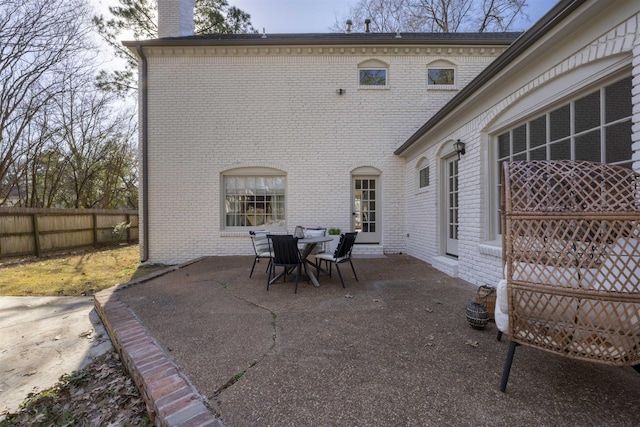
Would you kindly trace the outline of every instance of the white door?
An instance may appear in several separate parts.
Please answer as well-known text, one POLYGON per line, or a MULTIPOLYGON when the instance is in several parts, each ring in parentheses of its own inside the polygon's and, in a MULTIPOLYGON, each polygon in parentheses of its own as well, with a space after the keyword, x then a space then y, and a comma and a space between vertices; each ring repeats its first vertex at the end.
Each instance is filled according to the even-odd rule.
POLYGON ((445 216, 446 232, 446 254, 456 257, 458 256, 458 205, 458 159, 454 157, 446 160, 445 183, 445 204, 446 212, 445 216))
POLYGON ((352 182, 352 192, 353 196, 352 203, 352 229, 358 232, 356 243, 363 243, 376 244, 380 242, 381 235, 380 218, 380 195, 378 177, 372 176, 354 176, 352 182))

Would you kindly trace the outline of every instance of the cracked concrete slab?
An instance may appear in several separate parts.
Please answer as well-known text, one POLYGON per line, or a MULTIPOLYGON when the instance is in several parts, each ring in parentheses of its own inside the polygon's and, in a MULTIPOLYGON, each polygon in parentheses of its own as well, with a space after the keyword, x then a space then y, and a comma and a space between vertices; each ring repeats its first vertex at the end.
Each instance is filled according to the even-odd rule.
POLYGON ((348 267, 344 269, 346 289, 342 288, 337 275, 320 277, 320 288, 303 282, 295 295, 292 281, 274 283, 266 292, 266 275, 262 263, 249 279, 252 257, 211 257, 156 278, 117 291, 120 302, 127 304, 227 426, 261 425, 298 426, 335 425, 477 426, 542 425, 637 425, 637 403, 640 398, 640 376, 630 367, 620 368, 567 359, 529 348, 518 348, 506 394, 498 389, 509 340, 497 341, 493 322, 484 330, 471 329, 465 320, 465 308, 478 292, 475 286, 437 271, 425 263, 409 256, 391 255, 384 259, 354 259, 359 281, 355 281, 348 267))

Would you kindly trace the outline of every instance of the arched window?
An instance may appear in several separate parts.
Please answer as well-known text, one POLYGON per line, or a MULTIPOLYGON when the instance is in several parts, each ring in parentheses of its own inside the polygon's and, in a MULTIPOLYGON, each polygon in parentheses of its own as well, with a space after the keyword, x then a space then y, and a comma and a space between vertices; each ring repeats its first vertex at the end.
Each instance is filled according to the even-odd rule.
POLYGON ((417 188, 420 189, 430 186, 430 169, 428 159, 423 157, 417 164, 416 168, 417 172, 417 184, 418 184, 417 188))
POLYGON ((441 89, 446 90, 453 89, 457 89, 457 67, 451 62, 443 60, 438 60, 427 65, 427 89, 441 89))
POLYGON ((371 88, 384 88, 388 87, 389 69, 389 65, 379 60, 372 59, 370 60, 364 61, 358 64, 358 71, 359 87, 364 89, 371 88))
POLYGON ((501 131, 492 137, 494 164, 493 168, 495 228, 500 233, 499 203, 501 188, 500 176, 503 162, 519 160, 583 160, 607 163, 632 168, 633 158, 632 121, 633 113, 631 96, 633 84, 631 76, 613 83, 609 83, 589 92, 577 94, 574 98, 547 111, 501 131))

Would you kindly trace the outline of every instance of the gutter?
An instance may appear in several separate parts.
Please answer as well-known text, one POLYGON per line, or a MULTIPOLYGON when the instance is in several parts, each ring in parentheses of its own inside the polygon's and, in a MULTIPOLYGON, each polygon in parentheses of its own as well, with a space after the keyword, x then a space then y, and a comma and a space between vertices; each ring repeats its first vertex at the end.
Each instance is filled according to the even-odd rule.
POLYGON ((430 130, 462 104, 494 77, 498 73, 503 70, 511 63, 579 7, 588 0, 565 0, 559 2, 542 18, 520 37, 474 79, 466 86, 399 147, 393 153, 400 156, 430 130))
POLYGON ((442 33, 418 35, 422 33, 385 33, 344 35, 340 34, 273 34, 263 38, 257 35, 234 34, 230 35, 224 34, 220 35, 214 34, 154 39, 139 41, 123 41, 122 44, 127 47, 133 48, 141 45, 145 47, 214 47, 303 46, 339 46, 382 45, 411 46, 438 45, 457 46, 501 46, 510 45, 516 37, 520 36, 520 32, 507 32, 491 37, 482 38, 472 37, 478 33, 442 33))
POLYGON ((143 249, 140 261, 142 263, 146 262, 149 258, 149 235, 148 192, 148 64, 147 59, 142 50, 142 47, 139 43, 136 47, 136 51, 141 60, 141 80, 139 83, 140 92, 141 124, 140 122, 141 130, 142 164, 142 196, 143 216, 142 220, 143 230, 143 249))

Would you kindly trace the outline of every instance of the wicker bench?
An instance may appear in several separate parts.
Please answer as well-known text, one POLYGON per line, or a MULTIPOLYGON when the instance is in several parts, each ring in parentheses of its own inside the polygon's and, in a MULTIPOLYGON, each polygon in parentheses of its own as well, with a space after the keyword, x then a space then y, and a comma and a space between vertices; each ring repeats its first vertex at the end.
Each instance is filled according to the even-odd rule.
POLYGON ((504 163, 502 197, 503 256, 506 278, 498 284, 495 318, 499 330, 509 335, 510 343, 500 386, 501 391, 505 391, 516 346, 526 345, 571 358, 621 366, 632 366, 640 373, 640 175, 627 168, 605 164, 580 161, 518 161, 504 163))

